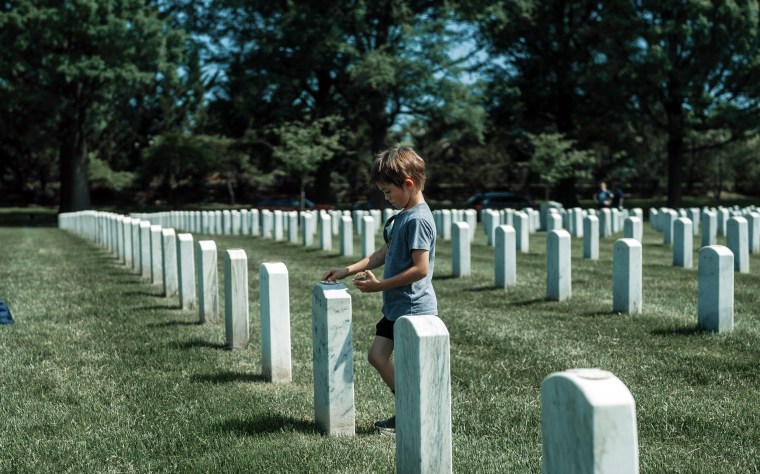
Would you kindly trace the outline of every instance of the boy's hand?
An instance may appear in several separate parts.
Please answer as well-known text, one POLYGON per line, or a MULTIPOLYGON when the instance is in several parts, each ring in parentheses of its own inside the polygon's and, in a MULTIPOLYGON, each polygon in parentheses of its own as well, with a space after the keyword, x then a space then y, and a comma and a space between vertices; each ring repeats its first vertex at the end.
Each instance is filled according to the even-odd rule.
POLYGON ((364 274, 364 278, 356 278, 353 280, 354 286, 362 292, 374 292, 381 291, 380 286, 380 282, 369 269, 362 273, 364 274))
POLYGON ((321 281, 336 281, 345 278, 348 274, 348 269, 344 267, 345 268, 331 268, 322 276, 321 281))

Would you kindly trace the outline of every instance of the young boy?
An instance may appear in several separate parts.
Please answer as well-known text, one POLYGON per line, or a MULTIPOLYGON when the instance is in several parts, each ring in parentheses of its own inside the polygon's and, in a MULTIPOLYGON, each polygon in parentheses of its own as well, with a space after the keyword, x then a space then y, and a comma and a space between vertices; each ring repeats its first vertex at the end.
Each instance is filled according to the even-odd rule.
MULTIPOLYGON (((393 364, 390 359, 394 348, 393 325, 399 317, 409 315, 437 315, 437 300, 432 284, 435 255, 435 240, 436 232, 432 213, 422 194, 425 182, 425 162, 410 148, 397 145, 377 155, 372 165, 370 179, 384 194, 386 200, 402 211, 389 219, 384 228, 385 245, 371 255, 347 267, 329 269, 321 279, 332 281, 362 272, 354 281, 354 285, 362 292, 383 292, 382 319, 376 324, 376 334, 368 352, 368 360, 391 390, 395 393, 393 364), (370 270, 385 265, 383 280, 378 280, 370 270)), ((376 422, 375 427, 382 432, 395 434, 395 415, 388 419, 376 422)))

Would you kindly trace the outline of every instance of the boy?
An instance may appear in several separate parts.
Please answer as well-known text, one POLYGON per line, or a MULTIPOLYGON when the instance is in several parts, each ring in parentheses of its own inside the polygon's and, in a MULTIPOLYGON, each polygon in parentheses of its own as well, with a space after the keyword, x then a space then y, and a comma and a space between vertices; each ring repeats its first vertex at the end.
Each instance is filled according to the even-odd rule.
MULTIPOLYGON (((410 148, 397 145, 377 155, 372 165, 370 179, 384 194, 386 200, 401 211, 398 215, 391 217, 384 227, 385 245, 371 255, 345 268, 330 268, 321 279, 332 281, 360 273, 354 280, 354 285, 362 292, 383 292, 382 319, 376 324, 376 334, 368 352, 368 360, 391 390, 395 394, 393 365, 390 359, 394 347, 393 336, 393 324, 399 317, 407 315, 437 315, 437 300, 432 285, 435 255, 435 226, 432 213, 422 194, 425 182, 425 162, 410 148), (370 270, 385 265, 383 280, 378 280, 370 270)), ((376 422, 375 427, 382 432, 395 435, 395 415, 385 420, 376 422)))

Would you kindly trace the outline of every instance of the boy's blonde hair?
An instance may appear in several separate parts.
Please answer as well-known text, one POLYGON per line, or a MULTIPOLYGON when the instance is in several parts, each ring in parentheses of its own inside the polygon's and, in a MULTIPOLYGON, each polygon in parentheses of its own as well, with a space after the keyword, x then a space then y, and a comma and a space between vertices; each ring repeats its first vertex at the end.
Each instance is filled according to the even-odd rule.
POLYGON ((370 179, 372 183, 387 183, 402 187, 405 179, 411 179, 418 190, 423 191, 426 179, 425 170, 425 162, 412 148, 400 145, 396 145, 388 149, 377 154, 370 170, 370 179))

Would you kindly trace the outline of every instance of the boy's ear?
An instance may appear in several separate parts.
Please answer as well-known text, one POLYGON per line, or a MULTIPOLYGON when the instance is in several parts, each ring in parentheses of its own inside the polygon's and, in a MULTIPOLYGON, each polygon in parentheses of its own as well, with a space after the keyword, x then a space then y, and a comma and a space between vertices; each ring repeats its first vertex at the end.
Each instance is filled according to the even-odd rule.
POLYGON ((403 183, 405 187, 415 188, 415 184, 414 181, 410 178, 406 178, 403 183))

